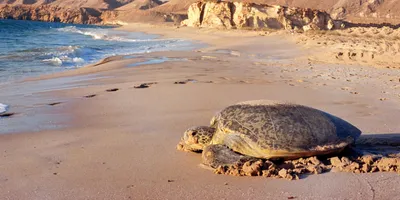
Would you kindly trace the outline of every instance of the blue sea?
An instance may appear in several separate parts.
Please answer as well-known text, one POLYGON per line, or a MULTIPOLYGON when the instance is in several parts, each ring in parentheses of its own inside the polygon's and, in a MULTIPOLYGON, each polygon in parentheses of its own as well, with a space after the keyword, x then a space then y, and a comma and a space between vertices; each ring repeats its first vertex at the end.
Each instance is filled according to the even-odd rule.
POLYGON ((80 67, 96 62, 103 58, 115 55, 124 55, 136 53, 143 53, 156 51, 175 50, 187 49, 192 47, 191 42, 179 39, 161 39, 156 35, 118 31, 108 27, 85 25, 77 25, 28 21, 0 20, 0 84, 32 76, 57 72, 80 67))
MULTIPOLYGON (((60 90, 78 87, 87 87, 89 83, 82 83, 87 80, 106 78, 95 74, 58 78, 47 80, 29 82, 19 81, 25 78, 79 68, 89 64, 97 62, 106 57, 117 55, 130 55, 126 58, 131 58, 145 53, 157 51, 184 50, 194 49, 198 46, 189 41, 178 39, 164 39, 156 35, 141 33, 118 31, 110 27, 39 22, 25 21, 0 20, 0 134, 55 129, 65 126, 71 117, 56 110, 64 105, 54 107, 47 104, 51 103, 68 101, 62 97, 41 94, 44 92, 60 90), (10 117, 2 117, 1 113, 16 113, 10 117)), ((154 59, 145 62, 156 63, 166 61, 154 59)), ((140 63, 132 63, 129 67, 140 65, 140 63)))

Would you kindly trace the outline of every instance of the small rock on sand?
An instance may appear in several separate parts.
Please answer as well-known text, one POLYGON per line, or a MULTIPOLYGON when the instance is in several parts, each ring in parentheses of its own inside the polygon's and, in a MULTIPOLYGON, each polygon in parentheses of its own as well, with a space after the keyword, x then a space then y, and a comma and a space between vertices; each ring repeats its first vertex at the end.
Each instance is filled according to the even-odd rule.
POLYGON ((2 113, 4 114, 0 114, 0 117, 10 117, 16 114, 14 113, 2 113))

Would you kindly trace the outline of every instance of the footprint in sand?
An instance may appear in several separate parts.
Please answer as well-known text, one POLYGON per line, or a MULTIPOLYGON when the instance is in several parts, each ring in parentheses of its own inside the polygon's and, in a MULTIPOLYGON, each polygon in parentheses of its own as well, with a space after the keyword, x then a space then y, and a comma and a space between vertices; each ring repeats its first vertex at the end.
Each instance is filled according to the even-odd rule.
POLYGON ((137 86, 134 86, 134 88, 138 89, 149 88, 150 86, 149 85, 144 83, 145 84, 141 84, 137 86))
POLYGON ((47 105, 51 106, 55 106, 63 103, 61 102, 55 102, 47 104, 47 105))
POLYGON ((98 96, 95 94, 90 95, 84 96, 84 98, 92 98, 98 96))
POLYGON ((177 81, 173 83, 175 84, 183 84, 192 83, 199 82, 197 80, 193 79, 189 79, 182 81, 177 81))
POLYGON ((110 89, 107 89, 106 92, 115 92, 119 90, 118 88, 114 88, 110 89))
POLYGON ((182 81, 178 81, 174 82, 174 84, 186 84, 188 82, 182 81))
POLYGON ((150 83, 143 83, 139 85, 135 86, 133 87, 137 89, 149 88, 151 85, 158 84, 157 82, 152 82, 150 83))

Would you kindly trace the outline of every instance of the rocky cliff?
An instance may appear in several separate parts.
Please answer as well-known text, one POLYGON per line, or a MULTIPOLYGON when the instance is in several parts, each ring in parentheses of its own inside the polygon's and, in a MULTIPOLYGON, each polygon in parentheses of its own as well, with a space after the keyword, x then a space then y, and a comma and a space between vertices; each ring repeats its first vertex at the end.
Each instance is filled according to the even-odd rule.
POLYGON ((64 8, 56 6, 49 5, 37 6, 32 6, 22 5, 12 6, 6 5, 0 8, 0 19, 5 19, 28 20, 38 21, 55 22, 69 23, 88 24, 99 24, 104 22, 115 17, 117 15, 112 11, 102 11, 97 9, 89 8, 64 8))
MULTIPOLYGON (((394 25, 400 24, 400 12, 398 12, 400 8, 400 0, 225 0, 223 1, 238 2, 248 2, 260 4, 279 5, 290 7, 308 8, 327 11, 334 20, 344 20, 351 23, 370 24, 377 24, 388 23, 394 25)), ((198 1, 199 0, 169 0, 168 3, 164 3, 163 5, 157 7, 156 9, 164 11, 185 12, 190 5, 198 1)))
MULTIPOLYGON (((85 15, 81 17, 89 19, 84 23, 90 23, 104 19, 109 19, 103 24, 111 21, 108 17, 115 15, 121 16, 116 20, 129 22, 134 21, 158 22, 167 21, 178 21, 185 14, 191 4, 193 10, 193 4, 199 0, 94 0, 0 0, 0 11, 4 16, 17 19, 27 18, 29 15, 24 12, 29 8, 20 6, 28 6, 31 11, 37 12, 37 8, 50 9, 49 12, 57 11, 56 18, 52 20, 58 20, 61 11, 73 12, 73 16, 81 12, 85 15), (16 6, 14 9, 23 16, 18 16, 10 12, 11 8, 3 5, 16 6), (178 20, 170 20, 177 17, 174 16, 179 16, 178 20), (99 11, 103 17, 98 18, 99 11), (17 11, 17 9, 22 9, 22 11, 17 11), (90 16, 85 16, 87 12, 90 16)), ((247 12, 253 12, 254 15, 267 12, 262 9, 271 10, 271 6, 262 8, 264 4, 271 5, 281 5, 284 10, 294 10, 291 8, 296 7, 295 12, 301 12, 310 13, 309 9, 318 10, 324 10, 328 12, 333 20, 341 20, 358 25, 359 24, 363 26, 385 24, 390 24, 397 27, 400 22, 400 1, 396 0, 298 0, 223 0, 231 3, 230 5, 241 4, 233 2, 251 2, 253 8, 249 10, 249 4, 241 3, 247 12)), ((249 19, 250 23, 261 23, 259 19, 249 19)), ((75 20, 69 19, 64 21, 73 23, 75 20)), ((235 23, 231 23, 231 27, 239 27, 235 23)), ((280 21, 281 26, 286 25, 285 21, 280 21)), ((308 16, 306 20, 315 18, 308 16)), ((46 17, 38 17, 43 21, 46 17)), ((290 14, 283 14, 289 17, 290 21, 290 14)), ((260 14, 261 18, 266 16, 260 14)), ((296 24, 297 20, 291 22, 296 24)), ((300 27, 300 24, 293 27, 300 27)), ((306 24, 302 21, 301 24, 306 24)), ((78 22, 82 20, 77 19, 78 22)), ((310 27, 305 26, 306 29, 310 27)), ((45 10, 40 12, 46 12, 45 10)))
POLYGON ((33 20, 38 21, 70 23, 87 24, 123 24, 131 22, 148 22, 152 23, 165 22, 173 22, 177 25, 184 19, 186 19, 186 14, 182 14, 171 12, 167 10, 157 10, 155 9, 164 2, 157 0, 32 0, 28 1, 16 0, 0 0, 0 19, 33 20))
POLYGON ((123 6, 132 2, 136 0, 0 0, 0 5, 11 5, 15 6, 20 5, 26 5, 35 6, 48 5, 65 8, 90 8, 106 10, 110 10, 123 6))
POLYGON ((226 28, 226 29, 239 28, 251 28, 258 29, 262 28, 281 29, 291 30, 295 29, 307 31, 308 30, 329 30, 341 27, 341 22, 332 20, 329 14, 323 11, 303 8, 291 8, 283 6, 275 5, 274 6, 263 4, 236 2, 214 1, 201 1, 191 5, 188 10, 188 19, 183 21, 182 25, 186 26, 199 27, 226 28))

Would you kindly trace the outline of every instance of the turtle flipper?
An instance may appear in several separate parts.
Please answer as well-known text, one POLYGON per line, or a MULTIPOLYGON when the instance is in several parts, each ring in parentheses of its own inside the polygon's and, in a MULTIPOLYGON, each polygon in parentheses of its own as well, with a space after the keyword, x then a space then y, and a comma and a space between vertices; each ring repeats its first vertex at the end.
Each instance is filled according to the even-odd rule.
POLYGON ((400 157, 400 135, 398 134, 377 134, 373 135, 364 135, 359 138, 355 143, 352 149, 352 150, 356 151, 359 155, 381 155, 386 156, 391 155, 395 155, 395 157, 400 157))
POLYGON ((216 168, 220 166, 228 166, 236 164, 254 159, 254 158, 247 156, 245 156, 235 152, 224 145, 217 144, 215 145, 211 145, 207 146, 203 151, 202 156, 203 165, 204 164, 213 168, 216 168))

